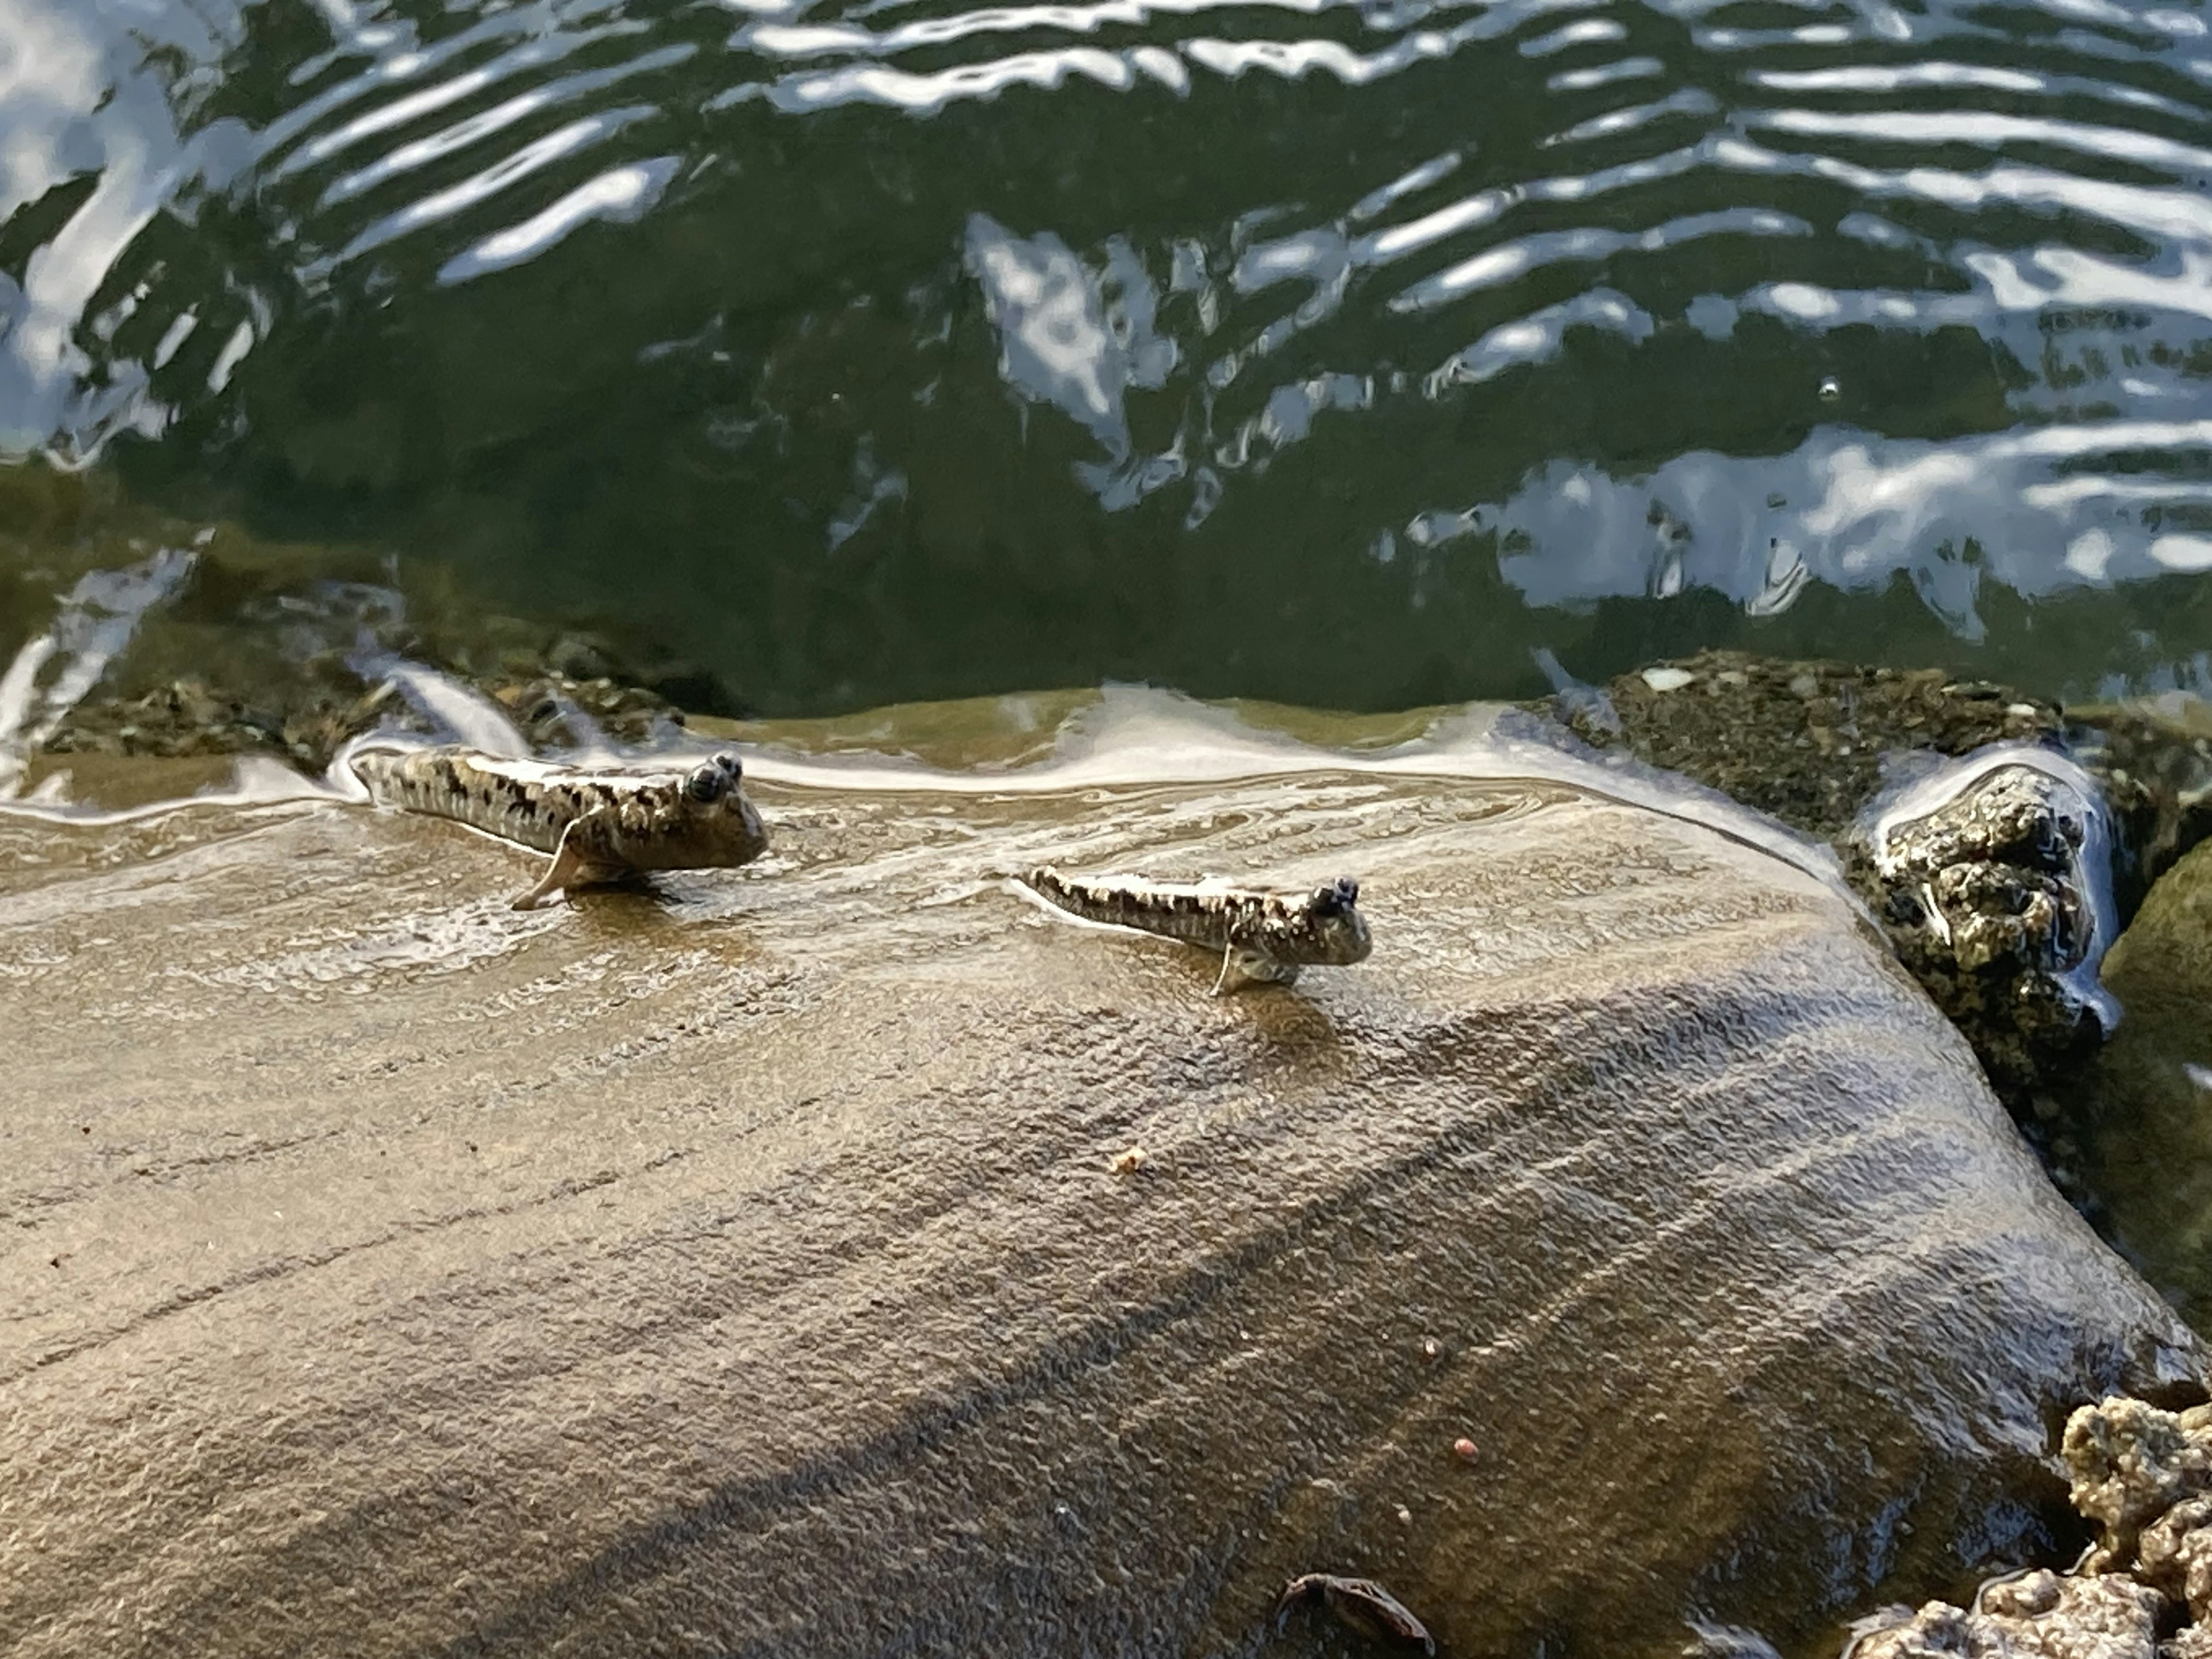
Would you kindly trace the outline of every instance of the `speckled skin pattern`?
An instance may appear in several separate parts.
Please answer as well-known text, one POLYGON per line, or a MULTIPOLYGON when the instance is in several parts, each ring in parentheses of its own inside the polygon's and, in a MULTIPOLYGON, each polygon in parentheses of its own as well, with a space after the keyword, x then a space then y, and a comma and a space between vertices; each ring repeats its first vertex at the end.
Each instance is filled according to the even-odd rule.
POLYGON ((369 747, 356 752, 348 763, 378 804, 446 817, 555 856, 545 880, 517 903, 533 904, 551 889, 608 880, 631 872, 738 866, 756 859, 768 846, 764 825, 740 787, 741 763, 727 752, 693 766, 569 767, 495 757, 461 747, 407 749, 369 747))
POLYGON ((1073 878, 1048 866, 1034 868, 1023 879, 1032 890, 1057 908, 1093 922, 1133 928, 1224 954, 1224 970, 1217 992, 1233 990, 1247 981, 1290 983, 1304 965, 1349 966, 1364 960, 1372 950, 1370 932, 1357 908, 1358 883, 1341 877, 1302 897, 1207 883, 1162 883, 1129 877, 1073 878))

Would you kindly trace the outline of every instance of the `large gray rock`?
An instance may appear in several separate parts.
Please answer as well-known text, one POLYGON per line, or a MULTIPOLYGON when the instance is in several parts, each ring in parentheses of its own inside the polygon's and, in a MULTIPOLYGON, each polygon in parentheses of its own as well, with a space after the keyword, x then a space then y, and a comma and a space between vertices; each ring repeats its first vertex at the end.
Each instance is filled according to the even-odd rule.
MULTIPOLYGON (((1049 789, 762 787, 779 845, 763 865, 527 915, 505 908, 526 860, 457 827, 324 803, 195 807, 87 827, 0 817, 0 1016, 15 1036, 0 1132, 0 1645, 23 1654, 1255 1653, 1283 1582, 1309 1570, 1376 1577, 1455 1654, 1671 1655, 1693 1618, 1832 1650, 1836 1620, 2039 1545, 2062 1498, 2048 1435, 2072 1404, 2193 1374, 2192 1339, 2051 1192, 1954 1033, 1831 884, 1724 834, 1548 783, 1329 770, 1203 785, 1143 781, 1131 756, 1049 789), (1048 920, 990 878, 1048 856, 1070 867, 1360 876, 1377 945, 1367 966, 1217 1002, 1195 952, 1048 920)), ((1346 1639, 1300 1619, 1283 1652, 1346 1639)))

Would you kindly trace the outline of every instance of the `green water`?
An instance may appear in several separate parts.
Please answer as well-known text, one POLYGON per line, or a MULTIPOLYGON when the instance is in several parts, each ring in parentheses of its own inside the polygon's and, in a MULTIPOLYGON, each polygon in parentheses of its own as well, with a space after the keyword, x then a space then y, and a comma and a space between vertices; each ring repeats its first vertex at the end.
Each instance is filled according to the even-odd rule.
MULTIPOLYGON (((0 446, 26 465, 90 466, 111 508, 0 522, 0 653, 38 638, 80 580, 219 524, 286 554, 300 605, 334 577, 635 639, 696 667, 706 702, 774 714, 1110 678, 1364 709, 1528 692, 1709 643, 1954 666, 2074 696, 2212 683, 2212 50, 2203 5, 1816 3, 1214 0, 963 9, 962 0, 298 3, 8 0, 0 83, 0 446)), ((283 628, 264 592, 233 620, 281 656, 283 628)), ((219 620, 229 590, 209 554, 198 605, 219 620)))

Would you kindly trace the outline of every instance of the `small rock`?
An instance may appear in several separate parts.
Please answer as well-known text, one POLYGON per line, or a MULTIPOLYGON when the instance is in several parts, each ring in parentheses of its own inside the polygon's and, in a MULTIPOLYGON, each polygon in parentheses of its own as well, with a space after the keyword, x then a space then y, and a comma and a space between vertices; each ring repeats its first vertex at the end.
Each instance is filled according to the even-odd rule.
POLYGON ((2180 1501, 2212 1489, 2212 1455, 2209 1455, 2201 1427, 2192 1433, 2181 1417, 2136 1399, 2115 1396, 2075 1411, 2066 1426, 2060 1452, 2071 1478, 2071 1500, 2076 1510, 2104 1529, 2100 1548, 2087 1564, 2090 1571, 2102 1571, 2133 1559, 2140 1531, 2180 1501))
POLYGON ((1896 1620, 1865 1629, 1846 1650, 1846 1659, 1938 1659, 1942 1656, 1970 1655, 1969 1615, 1963 1609, 1942 1601, 1929 1601, 1916 1613, 1900 1607, 1896 1620))
POLYGON ((1781 1659, 1777 1649, 1757 1632, 1739 1626, 1692 1621, 1693 1640, 1682 1650, 1682 1659, 1781 1659))
POLYGON ((2182 1500, 2142 1530, 2139 1540, 2136 1571, 2142 1578, 2171 1596, 2185 1601, 2194 1619, 2203 1622, 2212 1613, 2212 1498, 2199 1497, 2182 1500))
POLYGON ((1320 1605, 1347 1627, 1382 1644, 1434 1656, 1436 1644, 1421 1621, 1388 1590, 1372 1580, 1313 1572, 1290 1582, 1277 1603, 1278 1626, 1290 1608, 1301 1603, 1320 1605))
POLYGON ((1971 1612, 1940 1601, 1927 1604, 1904 1622, 1866 1632, 1848 1650, 1849 1659, 2160 1659, 2156 1633, 2166 1601, 2157 1591, 2121 1577, 2063 1576, 2040 1570, 1984 1587, 1978 1609, 1971 1612))

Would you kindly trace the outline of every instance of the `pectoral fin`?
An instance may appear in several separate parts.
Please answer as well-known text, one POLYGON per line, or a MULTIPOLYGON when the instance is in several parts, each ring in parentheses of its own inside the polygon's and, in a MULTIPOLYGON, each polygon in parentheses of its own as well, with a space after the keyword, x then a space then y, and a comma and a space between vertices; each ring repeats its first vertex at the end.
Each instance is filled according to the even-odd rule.
POLYGON ((1220 972, 1212 993, 1216 997, 1227 995, 1255 984, 1291 985, 1301 972, 1298 965, 1284 963, 1255 949, 1232 942, 1224 950, 1220 972))
POLYGON ((608 881, 624 872, 620 869, 591 859, 579 849, 583 838, 577 832, 593 815, 588 814, 567 824, 547 868, 533 888, 514 899, 512 908, 520 910, 539 908, 555 890, 566 891, 577 887, 608 881))

